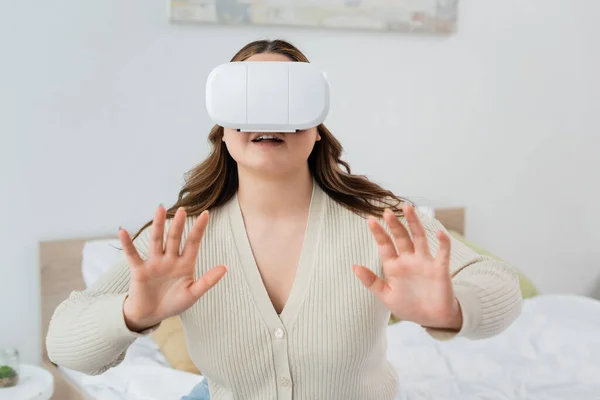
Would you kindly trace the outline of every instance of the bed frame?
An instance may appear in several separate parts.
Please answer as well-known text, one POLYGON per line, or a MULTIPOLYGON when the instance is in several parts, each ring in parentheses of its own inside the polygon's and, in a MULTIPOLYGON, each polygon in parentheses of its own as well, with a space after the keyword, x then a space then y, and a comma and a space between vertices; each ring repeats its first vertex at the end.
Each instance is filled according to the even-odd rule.
MULTIPOLYGON (((53 400, 94 400, 73 382, 54 364, 48 358, 46 347, 46 337, 50 320, 57 306, 68 297, 73 290, 84 290, 85 286, 81 272, 82 258, 82 252, 85 242, 89 240, 117 238, 113 236, 43 241, 39 243, 41 291, 41 327, 42 359, 43 367, 53 374, 55 382, 53 400)), ((442 208, 435 210, 435 216, 448 230, 452 230, 464 235, 465 221, 465 208, 442 208)))

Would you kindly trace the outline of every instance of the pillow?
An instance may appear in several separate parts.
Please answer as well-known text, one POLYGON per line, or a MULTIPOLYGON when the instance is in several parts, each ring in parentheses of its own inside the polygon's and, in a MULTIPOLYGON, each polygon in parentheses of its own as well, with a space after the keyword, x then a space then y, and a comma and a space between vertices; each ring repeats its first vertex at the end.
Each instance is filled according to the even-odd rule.
MULTIPOLYGON (((539 291, 528 277, 527 277, 521 272, 517 270, 521 290, 523 298, 530 298, 539 295, 539 291)), ((468 246, 479 254, 492 258, 496 260, 502 261, 501 258, 494 255, 487 250, 474 243, 467 240, 464 236, 457 232, 449 230, 449 234, 457 240, 468 246)))
MULTIPOLYGON (((166 359, 173 369, 180 370, 196 374, 200 374, 188 355, 183 327, 180 318, 176 316, 163 321, 159 327, 148 337, 137 338, 135 343, 149 347, 154 346, 166 359)), ((100 239, 87 241, 84 244, 82 256, 82 274, 86 287, 90 286, 101 276, 111 268, 122 250, 120 250, 121 246, 119 239, 100 239)))
POLYGON ((433 207, 424 205, 417 206, 417 208, 421 213, 422 213, 426 215, 427 217, 434 218, 435 214, 435 211, 433 207))
POLYGON ((187 348, 185 334, 182 322, 179 316, 174 316, 163 321, 157 330, 151 333, 151 336, 158 345, 162 353, 170 364, 172 368, 183 371, 199 375, 201 374, 190 358, 187 348))
POLYGON ((98 240, 85 241, 82 253, 82 274, 86 287, 90 286, 101 276, 110 269, 120 252, 121 244, 118 239, 98 239, 98 240))

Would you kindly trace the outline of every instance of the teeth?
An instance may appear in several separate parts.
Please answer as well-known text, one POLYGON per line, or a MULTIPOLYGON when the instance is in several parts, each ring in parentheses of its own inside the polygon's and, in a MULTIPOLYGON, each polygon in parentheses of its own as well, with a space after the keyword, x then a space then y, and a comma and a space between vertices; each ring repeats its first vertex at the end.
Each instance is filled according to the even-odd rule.
POLYGON ((280 141, 280 139, 275 136, 269 135, 262 135, 254 139, 254 141, 269 140, 273 140, 280 141))

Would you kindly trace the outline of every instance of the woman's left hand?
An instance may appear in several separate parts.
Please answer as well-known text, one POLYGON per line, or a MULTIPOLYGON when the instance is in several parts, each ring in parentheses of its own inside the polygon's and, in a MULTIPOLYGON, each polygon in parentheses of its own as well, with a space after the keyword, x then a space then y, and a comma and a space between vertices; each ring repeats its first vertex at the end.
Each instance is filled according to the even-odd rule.
POLYGON ((447 233, 441 231, 436 233, 440 245, 435 258, 431 255, 425 230, 412 205, 405 205, 403 210, 412 235, 412 240, 408 232, 392 211, 386 210, 383 218, 392 233, 393 239, 376 220, 371 218, 368 223, 378 245, 383 268, 384 281, 364 266, 354 266, 354 272, 362 282, 390 311, 396 317, 402 320, 411 321, 428 328, 460 330, 462 323, 462 316, 459 304, 454 294, 450 272, 450 239, 447 233))

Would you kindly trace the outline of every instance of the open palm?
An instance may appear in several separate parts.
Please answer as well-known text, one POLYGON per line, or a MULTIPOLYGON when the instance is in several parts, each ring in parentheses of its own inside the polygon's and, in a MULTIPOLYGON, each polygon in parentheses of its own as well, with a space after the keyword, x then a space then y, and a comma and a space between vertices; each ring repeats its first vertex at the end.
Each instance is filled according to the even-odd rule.
POLYGON ((384 279, 382 280, 365 266, 354 266, 354 272, 362 282, 390 311, 394 316, 402 320, 412 321, 426 327, 433 328, 460 329, 462 322, 459 304, 454 295, 450 273, 450 239, 447 233, 441 231, 437 233, 439 248, 435 258, 431 254, 425 230, 412 205, 405 205, 403 210, 413 238, 392 211, 388 210, 384 213, 384 219, 392 234, 390 237, 377 220, 371 218, 368 223, 372 233, 377 243, 382 263, 384 279))
POLYGON ((226 266, 215 266, 199 278, 195 277, 196 262, 201 241, 208 223, 208 211, 204 211, 195 221, 182 247, 183 233, 186 222, 186 211, 182 208, 178 208, 165 239, 166 211, 162 206, 157 209, 151 229, 148 247, 148 257, 144 260, 137 250, 127 232, 121 228, 119 236, 130 267, 130 282, 128 295, 124 303, 123 310, 127 325, 132 329, 138 331, 155 325, 167 318, 181 313, 189 308, 221 279, 227 270, 226 266))

